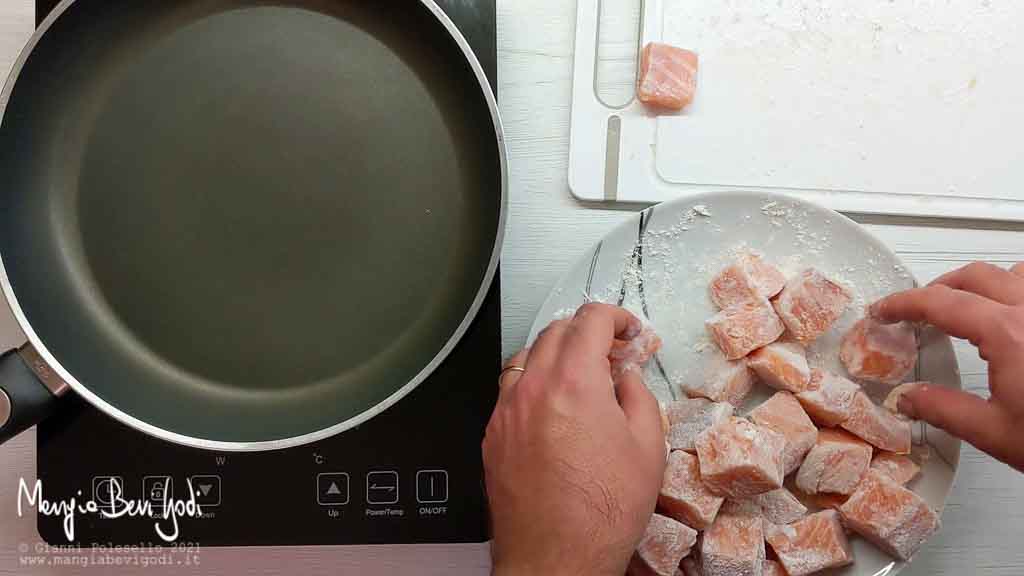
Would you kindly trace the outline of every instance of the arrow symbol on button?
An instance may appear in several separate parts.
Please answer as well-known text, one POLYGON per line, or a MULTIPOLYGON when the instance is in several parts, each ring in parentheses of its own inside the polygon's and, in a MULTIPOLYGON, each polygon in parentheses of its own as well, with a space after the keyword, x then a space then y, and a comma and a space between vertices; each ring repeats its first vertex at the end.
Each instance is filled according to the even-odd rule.
POLYGON ((371 483, 370 488, 372 490, 382 490, 391 491, 395 490, 395 486, 380 486, 376 484, 371 483))
POLYGON ((210 492, 213 486, 212 484, 201 484, 200 483, 199 488, 203 495, 205 496, 209 495, 210 492))
POLYGON ((339 488, 335 482, 331 482, 330 486, 326 492, 329 495, 336 495, 341 494, 341 492, 339 488))

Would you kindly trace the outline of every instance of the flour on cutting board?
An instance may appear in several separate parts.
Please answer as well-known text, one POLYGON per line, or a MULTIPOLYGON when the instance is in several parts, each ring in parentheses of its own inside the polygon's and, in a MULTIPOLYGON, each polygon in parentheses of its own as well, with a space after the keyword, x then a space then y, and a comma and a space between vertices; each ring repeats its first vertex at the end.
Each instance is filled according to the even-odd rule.
POLYGON ((1024 65, 1024 41, 1015 29, 1024 12, 1014 3, 973 0, 832 0, 763 2, 662 0, 663 41, 693 49, 701 55, 701 77, 697 97, 685 115, 659 118, 655 149, 657 171, 666 181, 687 184, 731 185, 955 196, 991 196, 1019 200, 1023 198, 1006 170, 998 170, 995 158, 1009 158, 1002 147, 1014 137, 998 123, 1018 114, 1006 106, 1008 95, 1024 96, 1024 83, 999 72, 1024 65))

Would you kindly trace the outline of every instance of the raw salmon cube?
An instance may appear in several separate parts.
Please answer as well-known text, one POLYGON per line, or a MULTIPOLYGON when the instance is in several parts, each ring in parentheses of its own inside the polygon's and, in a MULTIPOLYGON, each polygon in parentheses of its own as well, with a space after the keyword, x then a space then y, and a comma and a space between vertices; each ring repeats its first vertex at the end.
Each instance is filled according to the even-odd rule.
POLYGON ((912 382, 899 385, 892 389, 887 396, 883 404, 885 408, 894 414, 903 415, 899 412, 898 405, 901 396, 910 391, 919 388, 928 384, 927 382, 912 382))
POLYGON ((807 361, 805 349, 799 344, 776 342, 754 351, 748 358, 748 365, 757 375, 763 383, 776 389, 796 393, 804 391, 809 383, 811 376, 811 371, 807 361))
POLYGON ((837 510, 848 500, 849 495, 830 493, 807 494, 797 489, 795 495, 807 506, 821 510, 837 510))
POLYGON ((828 331, 832 325, 845 311, 852 299, 850 293, 843 287, 827 278, 814 268, 805 270, 790 280, 774 302, 775 309, 793 338, 804 345, 812 342, 828 331))
POLYGON ((704 530, 712 523, 725 499, 710 492, 701 479, 697 457, 682 451, 675 451, 670 454, 658 500, 658 506, 665 514, 698 530, 704 530))
POLYGON ((766 299, 738 304, 723 310, 707 321, 706 324, 712 338, 729 360, 736 360, 744 357, 752 351, 776 341, 785 331, 783 324, 766 299))
POLYGON ((750 412, 749 417, 755 424, 768 428, 782 435, 786 441, 783 457, 784 475, 788 475, 799 467, 808 451, 814 446, 818 436, 818 430, 794 395, 787 392, 778 392, 768 400, 750 412))
POLYGON ((763 565, 762 576, 788 576, 783 567, 780 563, 770 560, 766 560, 763 565))
POLYGON ((680 566, 682 575, 685 576, 703 576, 700 563, 697 559, 695 559, 693 553, 691 555, 683 559, 680 566))
POLYGON ((695 453, 695 440, 701 433, 732 416, 735 410, 732 404, 725 402, 714 402, 701 398, 677 401, 669 405, 669 418, 670 426, 667 436, 667 440, 672 449, 695 453))
POLYGON ((699 460, 701 477, 712 493, 734 498, 741 498, 756 495, 780 488, 784 477, 782 457, 786 442, 783 436, 767 428, 759 426, 740 418, 733 417, 698 435, 695 445, 699 460))
POLYGON ((857 490, 840 509, 845 525, 889 554, 901 560, 907 561, 940 526, 939 517, 921 497, 900 485, 890 477, 877 471, 868 471, 857 490))
POLYGON ((668 428, 674 425, 691 419, 691 418, 712 403, 710 400, 703 398, 687 398, 679 400, 675 400, 663 406, 668 428))
POLYGON ((913 327, 909 323, 882 324, 867 317, 857 322, 844 337, 840 349, 840 358, 849 373, 856 378, 891 385, 897 385, 913 370, 918 358, 918 341, 913 327))
MULTIPOLYGON (((634 553, 630 560, 629 564, 627 565, 626 576, 658 576, 658 574, 649 567, 644 562, 637 553, 634 553)), ((680 565, 672 576, 685 576, 680 565)))
POLYGON ((871 463, 871 469, 885 474, 897 482, 898 484, 905 485, 912 481, 920 474, 921 470, 920 466, 915 462, 906 456, 883 451, 875 455, 871 463))
POLYGON ((609 361, 611 362, 613 375, 620 375, 630 370, 642 368, 660 349, 663 342, 650 326, 645 326, 639 335, 629 341, 615 340, 609 354, 609 361))
POLYGON ((822 570, 850 565, 854 560, 852 550, 839 519, 839 514, 833 510, 826 510, 806 517, 792 524, 783 526, 768 525, 765 529, 766 538, 788 574, 792 576, 805 576, 822 570))
POLYGON ((759 505, 754 500, 754 496, 735 499, 730 498, 725 501, 720 509, 720 515, 764 518, 759 505))
POLYGON ((637 94, 639 99, 644 103, 671 110, 681 110, 691 102, 695 93, 698 64, 698 55, 688 50, 665 44, 652 42, 647 45, 642 52, 639 85, 637 94))
POLYGON ((755 516, 736 516, 720 514, 710 528, 703 534, 700 551, 702 576, 761 576, 765 553, 763 519, 755 516))
POLYGON ((666 408, 663 404, 659 403, 661 424, 663 433, 666 435, 668 434, 670 427, 670 421, 666 412, 666 408))
POLYGON ((757 255, 750 253, 744 253, 739 257, 737 262, 724 269, 712 282, 710 288, 711 299, 721 310, 736 304, 752 300, 769 299, 778 294, 784 287, 786 280, 779 270, 767 263, 757 255))
POLYGON ((728 360, 721 354, 715 351, 711 360, 704 370, 704 381, 695 382, 684 382, 680 385, 683 392, 692 397, 702 397, 718 402, 728 402, 738 407, 751 390, 754 384, 754 376, 748 367, 746 359, 728 360))
POLYGON ((895 415, 876 404, 862 391, 857 393, 851 406, 849 418, 842 423, 841 427, 880 449, 900 454, 909 454, 911 450, 912 435, 910 422, 895 415))
POLYGON ((871 445, 852 435, 839 430, 824 429, 819 432, 817 443, 807 455, 796 476, 796 485, 803 493, 814 494, 823 492, 845 494, 853 493, 861 479, 870 466, 873 451, 871 445))
POLYGON ((806 515, 808 510, 789 490, 784 487, 778 489, 741 500, 730 500, 722 508, 723 513, 727 512, 736 515, 755 515, 763 517, 768 522, 781 525, 792 523, 806 515))
POLYGON ((832 427, 840 424, 849 418, 855 396, 860 390, 859 386, 845 378, 831 373, 815 369, 812 373, 810 382, 806 390, 797 394, 797 398, 807 413, 813 421, 822 426, 832 427))
POLYGON ((682 558, 688 555, 696 540, 697 532, 688 526, 673 519, 659 514, 653 514, 636 551, 636 556, 642 566, 648 569, 649 573, 661 576, 674 576, 682 558))
POLYGON ((753 497, 753 500, 758 504, 765 519, 774 524, 783 525, 791 523, 805 516, 809 510, 785 487, 753 497))

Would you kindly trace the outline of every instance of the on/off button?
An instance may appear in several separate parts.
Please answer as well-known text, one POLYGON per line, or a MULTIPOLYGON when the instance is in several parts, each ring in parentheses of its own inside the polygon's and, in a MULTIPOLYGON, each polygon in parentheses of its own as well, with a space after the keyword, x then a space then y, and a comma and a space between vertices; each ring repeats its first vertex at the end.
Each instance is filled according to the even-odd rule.
POLYGON ((417 501, 422 504, 439 504, 448 502, 448 473, 444 470, 422 470, 417 472, 416 478, 417 490, 417 501))

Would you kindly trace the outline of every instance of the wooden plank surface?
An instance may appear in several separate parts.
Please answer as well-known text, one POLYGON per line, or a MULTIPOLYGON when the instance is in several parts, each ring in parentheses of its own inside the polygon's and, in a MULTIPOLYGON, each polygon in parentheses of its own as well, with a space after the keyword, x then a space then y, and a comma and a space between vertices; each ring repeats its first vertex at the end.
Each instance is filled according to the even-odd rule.
MULTIPOLYGON (((534 316, 552 286, 568 265, 634 208, 615 209, 581 204, 570 197, 566 183, 575 0, 499 0, 499 92, 510 157, 509 226, 502 271, 504 353, 509 356, 523 344, 534 316)), ((967 446, 941 533, 927 545, 907 573, 914 576, 1017 575, 1024 573, 1024 552, 1019 535, 1024 523, 1024 477, 967 446)), ((459 547, 320 547, 201 549, 198 567, 151 567, 145 572, 155 574, 419 574, 484 575, 490 570, 486 545, 459 547)), ((921 221, 891 218, 861 219, 904 258, 922 281, 975 259, 1007 264, 1024 259, 1024 227, 955 221, 921 221)), ((33 555, 38 541, 32 517, 18 518, 15 506, 18 478, 34 479, 35 467, 34 432, 28 432, 0 449, 0 574, 134 574, 138 569, 27 567, 20 565, 21 555, 33 555)), ((32 28, 32 0, 1 0, 0 5, 0 74, 4 75, 32 28)), ((957 345, 965 385, 978 393, 987 393, 985 364, 969 346, 957 345)))

